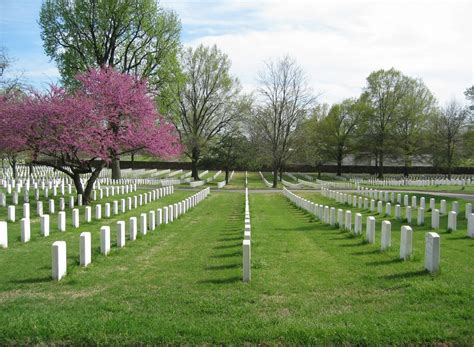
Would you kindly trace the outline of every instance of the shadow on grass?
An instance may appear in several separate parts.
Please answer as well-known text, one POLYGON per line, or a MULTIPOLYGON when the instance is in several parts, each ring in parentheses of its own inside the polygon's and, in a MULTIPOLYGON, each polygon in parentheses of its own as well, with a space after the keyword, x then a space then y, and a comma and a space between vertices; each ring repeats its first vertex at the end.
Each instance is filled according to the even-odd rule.
POLYGON ((429 273, 425 270, 421 270, 417 271, 414 271, 396 274, 388 275, 379 277, 381 278, 389 280, 394 280, 410 278, 416 277, 429 275, 429 273))
POLYGON ((366 265, 369 266, 389 265, 391 264, 403 262, 403 260, 401 259, 395 258, 393 259, 385 260, 381 261, 367 262, 366 265))
POLYGON ((211 256, 211 258, 228 258, 237 256, 241 256, 242 254, 242 252, 240 251, 235 251, 237 252, 223 254, 215 255, 211 256))
POLYGON ((238 230, 232 231, 228 231, 222 232, 221 231, 220 236, 228 237, 232 236, 239 235, 242 233, 243 233, 243 228, 238 230))
POLYGON ((209 270, 222 270, 238 268, 242 265, 240 264, 229 264, 227 265, 220 265, 208 266, 204 269, 209 270))
POLYGON ((365 243, 363 242, 359 242, 355 243, 345 244, 337 245, 340 247, 357 247, 365 245, 365 243))
POLYGON ((239 236, 240 237, 230 237, 217 239, 217 241, 231 241, 242 240, 243 238, 239 236))
POLYGON ((351 255, 359 256, 362 255, 376 254, 380 253, 380 250, 378 249, 374 249, 376 250, 364 251, 351 253, 351 255))
POLYGON ((226 284, 235 283, 241 281, 241 277, 235 276, 233 277, 221 279, 214 279, 204 280, 197 282, 200 284, 226 284))
MULTIPOLYGON (((472 238, 468 237, 470 236, 464 235, 455 235, 457 236, 449 237, 450 240, 471 240, 472 238)), ((447 236, 450 234, 446 233, 448 234, 447 236)), ((451 235, 453 235, 452 232, 451 235)))
POLYGON ((17 284, 34 284, 38 283, 51 282, 52 280, 53 279, 49 276, 47 276, 45 277, 31 278, 18 280, 14 280, 10 281, 10 283, 17 284))
MULTIPOLYGON (((356 237, 352 234, 345 232, 338 232, 335 234, 339 236, 340 237, 336 237, 328 238, 328 240, 339 240, 355 239, 356 237)), ((332 233, 331 235, 333 235, 332 233)))
POLYGON ((235 244, 228 245, 216 246, 212 248, 214 249, 227 249, 239 247, 242 247, 242 243, 237 243, 235 244))
POLYGON ((244 224, 242 221, 242 227, 238 226, 234 227, 229 227, 224 231, 220 232, 223 233, 233 233, 241 231, 243 228, 243 224, 244 224))
POLYGON ((324 229, 322 228, 317 228, 319 227, 315 224, 310 224, 310 225, 294 228, 295 227, 285 228, 275 228, 272 230, 279 231, 314 231, 318 229, 324 229))

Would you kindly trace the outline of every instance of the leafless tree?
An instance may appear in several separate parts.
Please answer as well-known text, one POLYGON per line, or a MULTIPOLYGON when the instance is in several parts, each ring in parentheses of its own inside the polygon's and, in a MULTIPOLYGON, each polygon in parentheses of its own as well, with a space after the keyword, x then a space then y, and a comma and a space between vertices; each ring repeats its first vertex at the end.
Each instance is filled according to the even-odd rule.
POLYGON ((435 157, 438 165, 445 167, 449 179, 451 178, 452 170, 462 145, 463 131, 467 131, 467 126, 470 120, 470 116, 469 109, 453 100, 446 104, 446 105, 434 119, 433 139, 433 148, 437 149, 435 157))
POLYGON ((259 73, 260 86, 258 90, 259 98, 259 104, 256 108, 252 126, 259 135, 262 143, 269 154, 273 173, 273 187, 277 187, 278 173, 288 155, 291 145, 291 137, 299 122, 304 120, 315 99, 309 86, 307 78, 301 67, 297 65, 296 61, 288 56, 275 61, 265 62, 265 69, 259 73))
POLYGON ((226 54, 222 53, 216 46, 208 47, 201 45, 195 49, 189 48, 182 53, 182 65, 184 76, 184 82, 176 84, 175 96, 178 100, 176 109, 172 113, 172 120, 176 126, 180 135, 182 143, 187 147, 185 153, 192 161, 192 176, 195 180, 199 180, 198 169, 198 163, 209 142, 225 128, 238 118, 238 95, 240 88, 238 80, 232 77, 229 72, 231 64, 226 54))

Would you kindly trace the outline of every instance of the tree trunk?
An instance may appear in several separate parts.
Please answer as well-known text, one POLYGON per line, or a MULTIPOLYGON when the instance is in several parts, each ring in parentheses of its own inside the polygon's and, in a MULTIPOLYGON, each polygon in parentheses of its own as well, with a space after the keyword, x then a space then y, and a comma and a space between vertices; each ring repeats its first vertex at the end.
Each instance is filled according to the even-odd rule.
POLYGON ((13 178, 16 179, 17 177, 17 163, 16 158, 17 157, 13 156, 10 161, 10 163, 12 170, 13 174, 13 178))
POLYGON ((134 161, 135 153, 132 152, 131 155, 131 168, 134 169, 134 161))
POLYGON ((447 175, 449 180, 451 179, 452 163, 453 160, 452 159, 453 157, 451 153, 453 152, 453 149, 449 141, 448 143, 447 160, 447 175))
POLYGON ((409 164, 408 159, 405 159, 404 166, 404 171, 403 171, 405 179, 406 177, 407 179, 409 175, 408 171, 408 168, 409 164))
POLYGON ((383 179, 383 167, 384 155, 382 151, 379 154, 379 158, 378 173, 378 177, 379 179, 383 179))
POLYGON ((200 153, 199 148, 195 147, 192 151, 192 176, 195 181, 199 181, 200 180, 198 170, 198 163, 200 155, 200 153))
POLYGON ((339 159, 337 161, 337 176, 341 176, 342 172, 342 161, 343 160, 339 159))
MULTIPOLYGON (((378 153, 376 153, 374 154, 375 168, 375 173, 378 172, 378 163, 379 165, 378 157, 378 153)), ((373 173, 372 171, 371 174, 373 173)))
MULTIPOLYGON (((77 192, 77 195, 82 194, 83 194, 84 190, 83 189, 82 183, 80 179, 80 174, 78 173, 74 173, 72 177, 73 181, 74 184, 77 192)), ((77 204, 77 200, 76 198, 76 202, 77 204)))
POLYGON ((451 180, 452 170, 452 161, 450 160, 448 160, 447 171, 447 176, 448 180, 451 180))
POLYGON ((103 163, 99 165, 99 167, 95 169, 93 173, 91 175, 86 184, 86 187, 82 195, 83 195, 83 204, 87 206, 90 202, 90 197, 93 189, 94 183, 97 179, 101 171, 105 165, 105 161, 103 163))
POLYGON ((273 183, 272 188, 277 188, 278 178, 278 166, 274 166, 273 171, 273 183))
POLYGON ((280 165, 279 170, 279 181, 281 182, 283 178, 283 165, 280 165))
POLYGON ((229 178, 229 169, 227 166, 225 169, 225 180, 226 184, 228 184, 229 178))
POLYGON ((112 160, 111 166, 112 172, 112 179, 120 179, 121 177, 120 162, 120 158, 121 157, 117 156, 113 159, 112 160))
POLYGON ((322 165, 320 161, 317 165, 318 173, 318 179, 321 179, 321 175, 322 165))
POLYGON ((33 173, 33 166, 32 162, 29 162, 29 177, 30 179, 33 173))

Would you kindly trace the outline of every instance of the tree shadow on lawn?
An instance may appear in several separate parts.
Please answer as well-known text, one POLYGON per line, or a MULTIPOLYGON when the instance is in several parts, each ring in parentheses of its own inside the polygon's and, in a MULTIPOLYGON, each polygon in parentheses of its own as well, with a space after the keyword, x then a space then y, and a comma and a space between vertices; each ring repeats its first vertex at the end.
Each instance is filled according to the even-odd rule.
POLYGON ((242 265, 240 264, 228 264, 226 265, 218 265, 208 266, 204 269, 209 270, 224 270, 238 268, 242 265))
POLYGON ((401 273, 395 274, 390 275, 380 276, 380 278, 388 280, 396 280, 409 278, 416 277, 424 276, 429 275, 429 272, 425 270, 417 270, 419 271, 414 271, 401 273))
MULTIPOLYGON (((333 240, 338 241, 342 240, 355 239, 356 237, 352 234, 344 232, 337 232, 336 235, 341 237, 336 237, 328 238, 328 240, 333 240)), ((332 233, 331 235, 333 235, 332 233)))
POLYGON ((273 228, 273 230, 278 231, 318 231, 315 229, 319 229, 317 225, 315 224, 311 224, 309 225, 300 227, 278 228, 273 228))
POLYGON ((213 247, 213 249, 227 249, 239 247, 242 247, 242 243, 236 243, 234 244, 218 246, 213 247))
POLYGON ((469 236, 460 234, 461 235, 458 235, 454 236, 453 233, 449 233, 448 232, 444 233, 447 239, 452 240, 473 240, 469 236), (449 236, 453 235, 452 236, 452 237, 449 236))
POLYGON ((228 258, 233 257, 240 256, 242 255, 242 251, 235 251, 237 252, 223 254, 215 255, 211 256, 211 258, 228 258))
POLYGON ((395 258, 393 259, 392 259, 380 261, 366 262, 366 265, 369 266, 390 265, 391 264, 397 263, 400 263, 404 261, 401 259, 395 258))
POLYGON ((352 255, 359 256, 363 255, 376 254, 380 253, 380 250, 378 249, 374 249, 376 250, 363 251, 359 252, 354 252, 350 254, 352 255))
POLYGON ((357 247, 365 245, 367 243, 361 242, 357 242, 359 243, 342 244, 337 246, 342 247, 357 247))
POLYGON ((220 232, 220 236, 231 236, 240 235, 242 233, 244 228, 240 228, 242 229, 238 229, 234 231, 224 231, 220 232))
POLYGON ((217 241, 231 241, 242 240, 244 239, 240 236, 238 237, 230 237, 217 239, 217 241))
POLYGON ((232 276, 234 277, 219 279, 211 279, 198 281, 197 283, 202 284, 227 284, 234 283, 238 282, 242 280, 241 277, 237 276, 232 276))

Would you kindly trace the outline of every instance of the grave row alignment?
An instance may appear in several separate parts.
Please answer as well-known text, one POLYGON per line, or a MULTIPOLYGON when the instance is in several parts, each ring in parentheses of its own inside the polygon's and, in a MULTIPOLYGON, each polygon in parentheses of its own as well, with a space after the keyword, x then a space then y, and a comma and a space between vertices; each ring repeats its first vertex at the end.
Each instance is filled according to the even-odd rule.
MULTIPOLYGON (((210 192, 210 188, 205 188, 199 192, 177 203, 163 208, 157 209, 156 214, 154 210, 140 214, 140 231, 142 235, 146 235, 149 229, 153 231, 162 224, 167 224, 172 222, 187 212, 194 207, 208 196, 210 192)), ((65 241, 55 241, 52 245, 52 279, 59 282, 67 273, 67 246, 65 241)), ((80 265, 86 267, 92 262, 91 233, 83 231, 80 235, 79 245, 80 249, 80 257, 79 261, 80 265)), ((107 256, 110 252, 111 248, 111 244, 110 239, 111 235, 110 226, 102 226, 100 230, 100 251, 103 256, 107 256)), ((117 221, 116 228, 117 246, 119 249, 124 247, 126 238, 125 221, 117 221)), ((129 224, 129 241, 135 241, 137 236, 137 217, 130 217, 129 224)))
MULTIPOLYGON (((284 188, 283 193, 288 199, 298 207, 305 210, 314 216, 323 223, 335 226, 358 235, 362 234, 362 213, 356 213, 355 218, 354 229, 352 229, 352 210, 343 211, 342 209, 337 209, 337 220, 336 217, 336 208, 318 204, 303 198, 284 188)), ((425 238, 425 269, 432 273, 439 271, 440 257, 440 236, 434 232, 427 232, 425 238)), ((403 260, 410 260, 413 250, 413 229, 406 225, 401 227, 400 251, 399 258, 403 260)), ((381 235, 381 250, 385 252, 391 245, 391 225, 390 221, 383 221, 381 235)), ((375 217, 369 216, 366 223, 366 233, 365 240, 369 243, 375 243, 375 217)))

